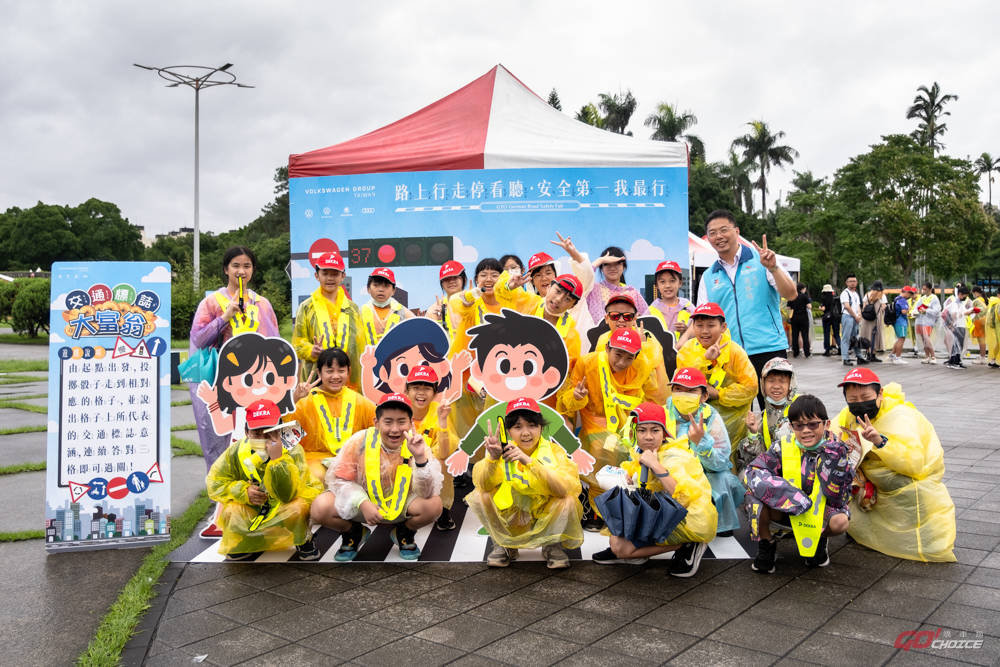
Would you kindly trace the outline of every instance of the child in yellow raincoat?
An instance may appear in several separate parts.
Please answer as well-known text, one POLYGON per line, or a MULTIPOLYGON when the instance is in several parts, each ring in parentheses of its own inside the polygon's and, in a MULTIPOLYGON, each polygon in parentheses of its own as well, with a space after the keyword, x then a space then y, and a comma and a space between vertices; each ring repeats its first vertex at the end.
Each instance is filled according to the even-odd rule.
POLYGON ((247 560, 264 551, 281 551, 295 546, 300 560, 317 560, 321 554, 313 543, 309 525, 310 504, 322 491, 322 484, 311 474, 300 445, 296 444, 288 451, 281 444, 281 412, 272 401, 263 400, 249 406, 246 415, 246 437, 231 445, 213 464, 206 479, 209 497, 222 505, 217 521, 223 532, 218 551, 230 560, 247 560))
POLYGON ((352 367, 350 357, 339 346, 322 350, 316 361, 316 367, 305 382, 297 385, 293 393, 295 412, 285 417, 286 421, 297 420, 306 433, 300 443, 311 471, 318 480, 324 480, 327 468, 325 464, 339 453, 341 446, 357 431, 366 429, 374 422, 375 406, 371 401, 348 386, 352 367))
POLYGON ((351 361, 351 377, 348 385, 355 391, 360 391, 361 374, 359 359, 365 345, 362 320, 359 306, 349 299, 342 285, 345 275, 344 259, 337 253, 326 253, 316 261, 315 276, 320 285, 309 299, 304 300, 299 306, 295 318, 295 325, 291 342, 300 361, 300 378, 305 379, 311 375, 320 354, 325 348, 338 347, 347 353, 351 361))
POLYGON ((891 383, 884 387, 875 373, 865 368, 856 368, 846 375, 842 384, 847 405, 838 416, 835 427, 857 432, 872 448, 865 453, 859 467, 865 478, 874 485, 877 494, 870 511, 861 511, 856 496, 851 501, 851 521, 847 532, 860 544, 888 555, 915 560, 942 562, 956 561, 953 549, 956 532, 955 506, 942 479, 945 467, 943 451, 933 426, 905 397, 899 384, 891 383))
POLYGON ((996 369, 1000 367, 998 363, 1000 360, 1000 297, 994 296, 989 299, 984 325, 986 341, 988 353, 988 367, 996 369))
POLYGON ((646 391, 646 400, 664 405, 670 394, 670 380, 663 359, 663 351, 660 342, 651 334, 644 331, 638 321, 638 305, 631 295, 625 292, 611 296, 605 307, 605 322, 610 330, 602 334, 595 344, 593 351, 604 350, 610 337, 619 329, 624 328, 632 329, 641 335, 642 347, 638 360, 639 364, 650 369, 651 378, 646 391))
POLYGON ((758 381, 756 373, 746 353, 741 346, 731 340, 723 310, 716 303, 705 303, 698 306, 691 318, 692 338, 687 341, 677 354, 677 367, 693 367, 705 374, 709 383, 709 404, 717 410, 725 422, 733 450, 731 456, 734 468, 737 460, 737 447, 746 434, 746 416, 758 391, 758 381))
POLYGON ((408 374, 405 387, 406 395, 412 403, 414 431, 421 434, 434 457, 438 459, 444 478, 441 495, 443 509, 435 524, 438 530, 447 531, 456 529, 456 525, 450 515, 454 500, 454 478, 448 471, 444 462, 457 448, 459 439, 455 431, 451 405, 445 398, 440 402, 433 400, 438 393, 439 379, 433 368, 422 365, 413 368, 408 374))
POLYGON ((595 474, 606 465, 616 466, 627 453, 618 446, 618 436, 625 424, 627 416, 634 407, 645 400, 646 392, 656 389, 648 361, 641 356, 642 340, 638 332, 629 328, 620 328, 615 331, 604 347, 581 357, 558 392, 558 411, 574 420, 578 413, 583 424, 578 437, 583 446, 596 460, 591 473, 583 477, 589 488, 584 499, 584 529, 594 533, 603 529, 604 521, 593 511, 593 500, 602 493, 595 474))
POLYGON ((718 515, 712 500, 712 489, 699 460, 691 450, 687 438, 671 438, 666 425, 666 412, 663 407, 652 403, 642 403, 630 413, 635 419, 637 451, 632 449, 629 460, 621 466, 631 478, 639 482, 642 465, 649 469, 647 488, 654 493, 662 490, 678 501, 687 511, 687 515, 664 543, 638 548, 630 541, 618 536, 611 536, 611 547, 592 556, 593 560, 600 564, 614 564, 618 563, 641 564, 654 555, 675 551, 668 574, 685 579, 696 574, 701 560, 707 549, 707 545, 716 535, 718 515))
POLYGON ((545 421, 535 400, 520 398, 508 403, 502 429, 499 423, 495 434, 490 426, 483 442, 487 455, 473 467, 474 489, 466 499, 469 506, 489 532, 495 547, 486 560, 489 567, 505 567, 516 558, 519 549, 541 548, 548 567, 555 570, 569 567, 569 561, 564 549, 578 548, 583 542, 581 523, 582 507, 578 497, 581 491, 578 470, 561 447, 541 437, 545 421))
POLYGON ((973 285, 971 289, 973 297, 973 312, 969 317, 968 335, 970 336, 970 351, 973 344, 978 345, 979 355, 972 363, 978 365, 987 365, 986 321, 988 310, 984 289, 978 285, 973 285))

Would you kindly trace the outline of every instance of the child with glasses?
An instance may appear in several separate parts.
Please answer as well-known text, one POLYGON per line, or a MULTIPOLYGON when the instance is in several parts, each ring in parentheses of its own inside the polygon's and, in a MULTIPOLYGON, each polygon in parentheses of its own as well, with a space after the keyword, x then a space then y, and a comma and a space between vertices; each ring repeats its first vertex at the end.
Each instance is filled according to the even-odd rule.
POLYGON ((776 531, 791 531, 808 567, 824 567, 829 564, 827 538, 842 534, 848 529, 851 483, 854 475, 847 444, 829 433, 830 423, 825 405, 814 395, 801 395, 789 406, 788 417, 793 433, 776 442, 743 470, 741 477, 748 490, 745 499, 752 539, 758 540, 758 553, 752 565, 754 571, 767 574, 774 573, 777 541, 771 534, 776 531))

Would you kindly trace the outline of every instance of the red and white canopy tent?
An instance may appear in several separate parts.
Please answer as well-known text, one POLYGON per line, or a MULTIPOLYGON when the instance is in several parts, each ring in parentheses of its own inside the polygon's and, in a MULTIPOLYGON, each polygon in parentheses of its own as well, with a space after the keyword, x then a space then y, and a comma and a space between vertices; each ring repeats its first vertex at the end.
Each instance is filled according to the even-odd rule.
POLYGON ((500 64, 483 76, 455 92, 396 122, 351 140, 330 147, 290 156, 288 173, 291 178, 392 172, 557 167, 685 167, 689 162, 685 143, 651 141, 604 131, 580 122, 550 106, 500 64))

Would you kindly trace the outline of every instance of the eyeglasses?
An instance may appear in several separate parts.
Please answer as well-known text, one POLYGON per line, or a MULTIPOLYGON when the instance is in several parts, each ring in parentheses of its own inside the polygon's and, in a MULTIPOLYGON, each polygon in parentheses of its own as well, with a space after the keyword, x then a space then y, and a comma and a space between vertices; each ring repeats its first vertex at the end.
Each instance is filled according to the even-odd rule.
POLYGON ((799 432, 807 429, 811 431, 817 430, 824 425, 824 421, 819 420, 800 423, 792 423, 791 427, 794 431, 799 432))
POLYGON ((635 313, 610 312, 606 314, 611 320, 616 322, 620 320, 625 322, 629 322, 633 321, 636 317, 635 313))
POLYGON ((724 227, 707 233, 707 239, 713 239, 721 235, 724 235, 729 233, 735 228, 731 227, 724 227))

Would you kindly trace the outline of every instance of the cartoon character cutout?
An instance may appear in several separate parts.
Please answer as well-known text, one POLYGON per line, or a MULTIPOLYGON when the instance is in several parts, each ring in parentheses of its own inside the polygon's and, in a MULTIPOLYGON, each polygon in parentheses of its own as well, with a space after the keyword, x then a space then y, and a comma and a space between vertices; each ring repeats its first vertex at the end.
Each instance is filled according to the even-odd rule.
POLYGON ((555 326, 543 319, 505 308, 498 314, 485 314, 484 324, 468 329, 471 339, 468 347, 476 354, 470 369, 471 377, 482 385, 486 393, 498 403, 480 414, 473 427, 462 440, 458 449, 445 461, 452 476, 466 472, 470 457, 480 448, 487 430, 487 420, 496 423, 505 416, 507 402, 524 397, 537 401, 548 424, 542 431, 542 436, 560 444, 584 475, 592 470, 595 459, 581 447, 580 443, 559 413, 540 401, 555 394, 565 379, 569 369, 569 357, 565 343, 555 326))
POLYGON ((384 395, 392 393, 405 393, 406 378, 412 369, 421 365, 431 367, 440 379, 437 401, 450 403, 461 395, 461 378, 473 358, 465 350, 449 360, 448 355, 450 344, 447 334, 441 325, 427 318, 417 317, 401 321, 384 334, 375 347, 367 346, 360 359, 363 395, 377 405, 384 395))
POLYGON ((284 415, 293 412, 295 408, 292 394, 297 378, 297 356, 289 343, 279 337, 267 338, 255 333, 249 332, 232 337, 220 349, 214 386, 202 380, 196 395, 208 405, 210 415, 216 435, 232 434, 235 439, 242 438, 245 419, 245 409, 254 402, 266 399, 274 402, 284 415))

